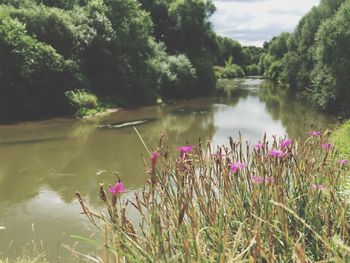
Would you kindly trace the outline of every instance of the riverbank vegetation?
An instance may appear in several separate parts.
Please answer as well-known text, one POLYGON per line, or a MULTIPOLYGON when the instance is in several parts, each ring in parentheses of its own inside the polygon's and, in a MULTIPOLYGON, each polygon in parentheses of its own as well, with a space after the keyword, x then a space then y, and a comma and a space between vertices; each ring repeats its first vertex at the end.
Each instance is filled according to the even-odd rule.
POLYGON ((340 153, 344 156, 350 156, 350 122, 348 119, 348 121, 342 124, 341 126, 337 127, 332 135, 331 139, 335 144, 339 150, 340 153))
POLYGON ((97 115, 95 114, 106 112, 107 108, 100 103, 98 99, 95 95, 90 93, 85 90, 76 90, 72 91, 68 91, 65 93, 67 97, 69 102, 76 110, 76 117, 92 116, 97 115))
POLYGON ((324 111, 336 113, 343 117, 348 117, 350 113, 348 105, 350 101, 350 97, 349 92, 350 86, 348 70, 350 61, 349 49, 348 45, 350 38, 348 33, 350 29, 349 17, 350 7, 350 1, 346 0, 322 0, 318 7, 313 7, 301 20, 293 33, 283 33, 264 45, 266 52, 262 57, 259 63, 260 72, 271 79, 278 80, 289 85, 294 90, 302 93, 315 105, 324 111))
POLYGON ((105 210, 101 213, 94 212, 88 208, 79 193, 78 198, 87 217, 103 231, 104 237, 103 242, 86 238, 74 237, 100 248, 103 252, 101 258, 105 263, 113 258, 117 261, 140 262, 219 262, 268 261, 287 262, 291 261, 310 262, 320 261, 335 262, 346 262, 350 260, 349 192, 346 190, 348 186, 349 161, 341 158, 334 146, 328 142, 329 132, 310 131, 308 138, 304 141, 285 138, 268 142, 266 138, 254 145, 245 145, 241 140, 235 141, 231 138, 228 146, 214 148, 209 144, 199 143, 197 147, 190 145, 178 147, 179 154, 174 156, 160 143, 145 161, 146 170, 149 176, 148 185, 126 200, 122 195, 125 191, 121 176, 114 185, 107 188, 100 184, 100 196, 105 205, 105 210), (135 224, 129 217, 128 211, 139 215, 139 224, 135 224))
POLYGON ((155 103, 158 98, 166 99, 183 98, 206 95, 213 91, 216 83, 213 65, 222 66, 232 56, 234 63, 241 67, 251 65, 259 54, 259 49, 251 47, 244 48, 236 41, 216 35, 208 19, 215 11, 215 6, 211 1, 197 0, 184 1, 176 0, 166 1, 144 0, 94 0, 74 1, 62 0, 58 1, 40 0, 0 0, 0 88, 2 95, 0 99, 0 118, 9 120, 20 117, 25 118, 63 114, 73 112, 73 108, 65 96, 66 92, 81 90, 85 90, 96 95, 101 101, 121 106, 155 103))

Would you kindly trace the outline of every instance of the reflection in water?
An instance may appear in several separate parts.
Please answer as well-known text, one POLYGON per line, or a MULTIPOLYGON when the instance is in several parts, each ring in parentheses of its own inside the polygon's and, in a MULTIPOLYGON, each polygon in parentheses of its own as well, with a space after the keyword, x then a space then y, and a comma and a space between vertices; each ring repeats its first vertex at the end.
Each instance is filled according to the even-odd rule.
POLYGON ((288 135, 292 137, 297 137, 300 135, 305 138, 307 132, 311 130, 323 130, 331 127, 335 123, 335 119, 332 116, 321 114, 314 109, 304 100, 292 92, 286 87, 282 88, 270 81, 265 81, 260 85, 259 94, 258 94, 261 101, 265 103, 267 112, 271 115, 274 120, 280 120, 288 135))
POLYGON ((151 119, 152 121, 138 126, 138 130, 149 147, 157 145, 160 134, 164 132, 167 145, 174 150, 179 145, 183 145, 188 141, 196 145, 199 138, 210 140, 215 144, 226 144, 229 136, 237 137, 239 130, 245 139, 255 144, 264 134, 283 136, 288 133, 292 138, 311 129, 311 124, 320 129, 326 128, 333 122, 332 118, 320 114, 310 109, 307 104, 300 102, 286 90, 277 89, 271 82, 254 79, 225 82, 219 95, 214 97, 178 102, 164 107, 158 106, 146 107, 130 110, 122 110, 107 116, 92 120, 77 120, 64 118, 25 124, 0 126, 0 224, 7 228, 0 233, 0 252, 12 257, 19 253, 22 246, 33 238, 31 227, 32 221, 36 226, 35 239, 43 241, 45 248, 50 254, 50 259, 56 259, 58 254, 66 257, 67 251, 61 249, 57 252, 58 242, 70 243, 69 234, 87 235, 92 232, 87 229, 85 218, 79 214, 80 209, 75 201, 74 193, 77 189, 86 197, 91 205, 99 207, 97 188, 99 182, 114 183, 113 172, 118 172, 128 190, 141 188, 147 179, 141 157, 147 154, 132 127, 127 126, 120 129, 100 129, 100 125, 132 122, 151 119), (7 247, 13 238, 14 242, 10 248, 7 247))

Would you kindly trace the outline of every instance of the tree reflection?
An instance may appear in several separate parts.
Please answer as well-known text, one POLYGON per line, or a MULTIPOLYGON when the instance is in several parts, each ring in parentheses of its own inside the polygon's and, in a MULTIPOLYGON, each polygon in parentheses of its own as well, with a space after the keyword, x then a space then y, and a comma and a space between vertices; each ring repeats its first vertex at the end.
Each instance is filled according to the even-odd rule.
POLYGON ((286 87, 282 87, 277 84, 270 81, 265 81, 260 84, 260 89, 258 95, 261 101, 263 101, 266 105, 266 110, 270 113, 274 120, 281 120, 287 132, 290 137, 296 137, 300 135, 304 138, 308 131, 316 129, 321 130, 325 130, 336 123, 335 117, 329 115, 323 114, 317 111, 306 101, 301 98, 286 87))
MULTIPOLYGON (((96 187, 101 180, 113 184, 115 179, 112 173, 117 172, 121 177, 128 189, 136 189, 143 186, 147 178, 143 165, 141 155, 147 156, 146 152, 132 127, 128 127, 117 129, 98 129, 99 124, 111 122, 130 121, 130 116, 134 119, 142 119, 146 117, 156 117, 157 121, 138 126, 139 131, 150 148, 156 146, 161 133, 165 134, 166 143, 170 149, 175 149, 179 145, 185 144, 187 139, 192 143, 196 143, 199 137, 211 139, 215 131, 213 123, 213 113, 210 104, 204 106, 199 102, 184 102, 166 107, 152 107, 136 109, 131 112, 125 110, 95 122, 85 120, 68 122, 60 127, 42 124, 36 124, 12 127, 18 135, 7 140, 14 140, 24 134, 30 139, 51 137, 55 136, 66 139, 57 141, 40 141, 32 144, 0 145, 0 153, 2 160, 0 175, 0 208, 2 203, 9 205, 21 202, 35 196, 44 188, 48 188, 58 193, 65 202, 70 203, 74 198, 75 191, 79 190, 94 203, 97 199, 96 187), (182 116, 175 113, 182 109, 186 111, 182 116)), ((8 127, 6 132, 11 132, 11 127, 8 127)))

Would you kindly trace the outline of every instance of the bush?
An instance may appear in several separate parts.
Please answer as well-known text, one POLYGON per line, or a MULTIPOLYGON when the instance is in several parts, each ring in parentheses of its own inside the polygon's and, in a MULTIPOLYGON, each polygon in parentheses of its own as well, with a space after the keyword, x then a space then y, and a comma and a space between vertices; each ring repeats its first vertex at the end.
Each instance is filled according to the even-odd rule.
POLYGON ((106 108, 100 105, 98 99, 95 95, 90 93, 85 90, 74 90, 72 91, 68 91, 65 93, 67 98, 69 102, 76 110, 76 116, 79 117, 83 117, 96 115, 98 113, 106 111, 106 108))
POLYGON ((68 91, 65 93, 71 105, 75 107, 76 109, 83 108, 83 107, 86 108, 92 109, 97 108, 98 104, 98 100, 96 96, 84 90, 74 90, 72 91, 68 91))
POLYGON ((245 73, 243 69, 239 66, 233 63, 233 60, 231 56, 226 62, 225 67, 217 66, 214 67, 216 77, 219 79, 222 78, 231 78, 244 77, 245 75, 245 73))
POLYGON ((164 44, 162 43, 158 44, 154 43, 154 54, 149 61, 150 69, 149 79, 157 79, 157 86, 156 91, 162 96, 166 98, 178 98, 189 97, 192 93, 197 80, 196 71, 191 63, 188 58, 184 55, 170 56, 166 53, 164 44))
POLYGON ((313 83, 314 92, 312 97, 319 107, 326 110, 335 110, 348 116, 350 115, 349 105, 350 99, 349 90, 350 92, 350 77, 349 73, 350 61, 350 51, 349 47, 350 35, 350 19, 349 15, 350 11, 350 2, 346 1, 335 15, 331 18, 325 21, 320 27, 316 36, 316 50, 315 54, 316 64, 311 76, 313 83))
POLYGON ((60 114, 71 110, 64 95, 64 92, 71 89, 75 86, 79 86, 81 82, 81 76, 77 64, 73 61, 65 58, 59 54, 49 45, 40 42, 35 38, 28 34, 24 24, 12 18, 0 10, 0 89, 1 93, 0 102, 0 115, 3 119, 10 118, 13 116, 46 115, 60 114))
POLYGON ((275 81, 279 80, 280 75, 282 71, 282 64, 280 60, 278 60, 273 62, 272 62, 267 72, 267 76, 271 79, 275 81))
POLYGON ((249 65, 244 68, 245 75, 247 75, 254 76, 259 75, 259 69, 258 65, 254 64, 250 65, 249 65))
MULTIPOLYGON (((100 186, 100 196, 106 208, 102 215, 93 212, 87 207, 78 193, 79 200, 85 213, 94 224, 100 218, 105 239, 105 256, 112 251, 116 262, 119 258, 129 262, 225 262, 231 260, 235 262, 251 261, 260 262, 267 262, 273 259, 279 262, 311 262, 320 261, 349 262, 350 256, 349 195, 343 190, 349 172, 348 161, 342 160, 332 145, 327 142, 327 135, 312 131, 308 139, 304 141, 286 139, 269 143, 265 140, 255 145, 253 149, 246 148, 241 141, 234 142, 231 137, 229 147, 219 147, 212 151, 211 145, 194 147, 190 146, 179 147, 180 155, 175 157, 169 154, 168 148, 161 145, 151 156, 149 168, 145 169, 150 178, 146 187, 123 201, 120 195, 125 189, 119 179, 115 186, 108 189, 109 195, 103 184, 100 186), (127 212, 132 210, 131 215, 140 214, 140 229, 136 232, 127 212)), ((91 244, 102 244, 96 241, 87 240, 91 244)))

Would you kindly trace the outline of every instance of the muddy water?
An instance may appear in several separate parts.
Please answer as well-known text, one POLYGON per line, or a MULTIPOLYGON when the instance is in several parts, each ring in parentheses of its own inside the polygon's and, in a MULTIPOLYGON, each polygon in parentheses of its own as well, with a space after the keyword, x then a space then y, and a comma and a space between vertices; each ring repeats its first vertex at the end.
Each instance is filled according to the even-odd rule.
MULTIPOLYGON (((220 94, 212 97, 178 102, 160 106, 145 107, 119 111, 110 115, 89 120, 77 120, 73 118, 62 118, 36 122, 0 126, 0 226, 6 227, 0 233, 0 259, 8 257, 13 258, 22 253, 31 253, 33 246, 32 239, 47 252, 50 261, 68 262, 69 253, 61 244, 73 245, 75 241, 70 235, 88 236, 95 231, 80 213, 80 208, 75 199, 75 191, 79 190, 93 207, 99 208, 100 204, 97 191, 98 183, 102 180, 109 184, 114 182, 113 172, 119 172, 129 193, 143 186, 147 178, 144 171, 141 155, 147 155, 144 148, 133 129, 135 125, 150 148, 156 145, 161 132, 165 134, 166 141, 170 148, 175 150, 177 145, 184 145, 188 141, 196 144, 199 137, 210 140, 215 144, 225 144, 229 136, 237 137, 239 130, 242 134, 244 139, 256 143, 266 131, 270 138, 274 135, 295 137, 300 135, 305 136, 306 132, 312 129, 324 129, 331 126, 336 122, 333 118, 314 111, 309 105, 292 95, 286 89, 278 89, 270 82, 258 79, 240 80, 221 82, 222 90, 220 94)), ((92 248, 79 244, 77 248, 86 251, 92 248)))

